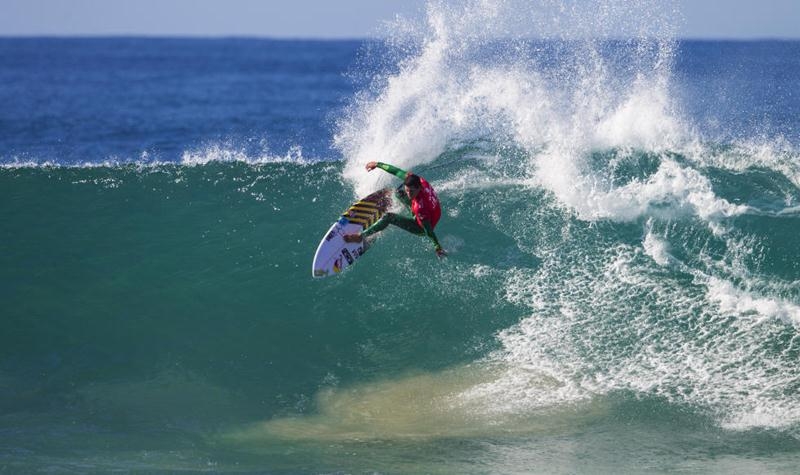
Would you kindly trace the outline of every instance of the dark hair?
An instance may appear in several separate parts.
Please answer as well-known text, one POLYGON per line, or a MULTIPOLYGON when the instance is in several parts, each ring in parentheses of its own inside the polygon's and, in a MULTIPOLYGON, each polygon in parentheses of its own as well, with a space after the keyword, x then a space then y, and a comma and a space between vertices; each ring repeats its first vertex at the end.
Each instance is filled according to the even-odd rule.
POLYGON ((421 184, 420 177, 414 174, 410 174, 405 178, 404 183, 408 187, 417 189, 421 188, 421 184))

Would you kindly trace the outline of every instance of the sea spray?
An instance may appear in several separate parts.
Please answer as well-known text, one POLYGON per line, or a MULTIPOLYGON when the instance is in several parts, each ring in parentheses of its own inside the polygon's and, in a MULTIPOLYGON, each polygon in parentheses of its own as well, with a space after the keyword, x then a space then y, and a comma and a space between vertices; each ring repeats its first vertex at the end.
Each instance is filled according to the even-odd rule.
POLYGON ((800 443, 797 317, 800 300, 798 253, 797 108, 798 42, 674 41, 674 14, 649 2, 433 2, 420 18, 396 21, 387 42, 320 42, 231 39, 4 39, 0 119, 0 249, 0 470, 24 473, 43 471, 185 471, 455 473, 698 471, 796 472, 800 443), (358 265, 333 279, 311 280, 306 269, 323 232, 360 191, 393 178, 363 171, 364 161, 377 159, 412 168, 432 181, 445 209, 437 231, 450 256, 438 261, 424 241, 390 227, 358 265))
MULTIPOLYGON (((360 195, 388 182, 384 175, 364 173, 363 162, 380 159, 407 168, 422 167, 465 146, 484 148, 484 157, 498 156, 524 164, 511 174, 500 177, 492 169, 469 163, 446 175, 442 189, 481 200, 466 183, 493 180, 497 186, 518 180, 555 198, 555 202, 538 201, 551 225, 556 215, 567 213, 559 251, 543 256, 542 268, 534 271, 507 270, 508 298, 531 306, 532 315, 497 335, 504 348, 489 359, 512 367, 505 377, 464 392, 465 399, 481 394, 487 406, 522 413, 541 405, 556 405, 622 390, 694 406, 729 426, 757 420, 770 425, 797 427, 789 409, 797 402, 789 389, 798 383, 791 364, 795 349, 773 354, 770 342, 785 339, 793 330, 797 305, 769 292, 755 296, 740 288, 757 277, 757 261, 744 276, 722 270, 727 260, 743 263, 735 254, 748 239, 736 226, 734 218, 757 212, 753 206, 721 197, 709 175, 709 165, 742 171, 753 164, 768 164, 796 183, 796 152, 788 152, 789 159, 765 148, 766 159, 741 147, 717 151, 682 112, 684 106, 676 100, 673 72, 676 52, 674 11, 647 2, 601 2, 571 3, 556 9, 546 1, 537 8, 513 2, 428 3, 426 19, 413 28, 404 20, 398 34, 413 37, 389 40, 397 44, 416 42, 419 46, 399 61, 397 71, 375 79, 371 93, 360 95, 340 124, 335 144, 346 158, 344 175, 360 195), (612 230, 607 221, 635 227, 645 219, 647 224, 640 239, 608 239, 592 229, 612 230), (558 382, 554 391, 528 386, 521 368, 538 368, 558 382), (699 238, 695 246, 674 242, 682 233, 658 234, 675 221, 699 238), (734 340, 743 340, 756 360, 744 359, 734 340), (565 18, 570 21, 569 34, 557 33, 565 18), (786 376, 770 378, 763 364, 786 376), (763 411, 790 417, 781 422, 763 411), (522 152, 513 156, 502 152, 512 147, 522 152), (777 384, 784 392, 762 390, 777 384), (719 254, 706 253, 711 241, 719 254), (757 418, 746 417, 751 410, 763 414, 757 418), (673 245, 684 259, 671 255, 673 245), (614 39, 622 31, 626 40, 614 39)), ((543 227, 528 220, 492 219, 498 232, 515 237, 520 249, 534 249, 523 226, 543 227)))

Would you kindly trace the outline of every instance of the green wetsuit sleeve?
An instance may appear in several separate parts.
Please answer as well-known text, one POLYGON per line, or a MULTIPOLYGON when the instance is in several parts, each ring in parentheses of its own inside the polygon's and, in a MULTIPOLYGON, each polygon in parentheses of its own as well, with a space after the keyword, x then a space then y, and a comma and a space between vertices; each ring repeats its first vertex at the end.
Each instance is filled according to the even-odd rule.
POLYGON ((442 247, 439 242, 437 236, 436 236, 430 223, 427 219, 422 222, 425 235, 433 242, 435 246, 435 250, 441 249, 442 247))
POLYGON ((407 171, 401 169, 392 165, 380 162, 377 162, 377 167, 389 173, 394 175, 402 180, 406 178, 407 171))

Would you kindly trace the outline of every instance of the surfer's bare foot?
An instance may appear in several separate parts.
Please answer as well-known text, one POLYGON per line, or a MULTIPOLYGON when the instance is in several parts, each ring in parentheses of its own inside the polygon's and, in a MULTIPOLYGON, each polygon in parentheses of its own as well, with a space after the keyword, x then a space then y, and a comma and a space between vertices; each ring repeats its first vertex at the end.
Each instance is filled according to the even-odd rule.
POLYGON ((345 242, 350 243, 357 243, 362 241, 362 238, 360 233, 355 233, 351 234, 347 234, 343 235, 343 238, 345 242))

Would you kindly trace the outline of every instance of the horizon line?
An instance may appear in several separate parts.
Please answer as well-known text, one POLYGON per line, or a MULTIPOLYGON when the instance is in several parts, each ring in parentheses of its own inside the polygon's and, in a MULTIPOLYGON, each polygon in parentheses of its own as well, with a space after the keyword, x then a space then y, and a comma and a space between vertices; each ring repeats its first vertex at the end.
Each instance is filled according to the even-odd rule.
MULTIPOLYGON (((8 34, 0 33, 0 39, 155 39, 238 40, 292 41, 341 42, 386 40, 385 36, 275 36, 255 34, 185 34, 113 33, 92 33, 64 34, 60 33, 48 34, 31 33, 21 34, 8 34)), ((800 37, 770 36, 737 37, 732 36, 685 36, 670 38, 679 41, 690 41, 701 42, 705 41, 728 42, 785 42, 800 41, 800 37)), ((596 37, 590 39, 601 39, 615 41, 626 41, 634 37, 610 37, 606 38, 596 37)), ((556 40, 553 38, 529 37, 523 39, 536 40, 556 40)), ((523 38, 494 38, 498 40, 523 38)), ((584 38, 573 38, 567 40, 576 40, 584 38)))

